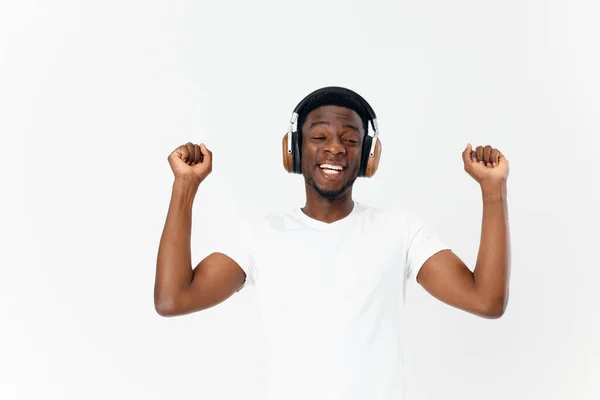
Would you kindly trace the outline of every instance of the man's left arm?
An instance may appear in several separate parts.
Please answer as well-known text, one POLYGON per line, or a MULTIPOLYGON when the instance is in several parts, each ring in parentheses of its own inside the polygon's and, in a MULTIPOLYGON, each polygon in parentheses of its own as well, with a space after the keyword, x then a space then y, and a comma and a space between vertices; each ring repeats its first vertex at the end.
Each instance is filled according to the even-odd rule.
POLYGON ((509 171, 508 162, 500 151, 489 146, 479 146, 474 152, 469 144, 463 153, 465 171, 477 181, 481 188, 483 204, 482 229, 478 255, 475 268, 473 272, 450 250, 441 251, 431 257, 424 263, 417 276, 417 280, 430 294, 447 304, 485 318, 500 318, 506 309, 509 295, 510 263, 510 241, 507 202, 507 179, 509 171))

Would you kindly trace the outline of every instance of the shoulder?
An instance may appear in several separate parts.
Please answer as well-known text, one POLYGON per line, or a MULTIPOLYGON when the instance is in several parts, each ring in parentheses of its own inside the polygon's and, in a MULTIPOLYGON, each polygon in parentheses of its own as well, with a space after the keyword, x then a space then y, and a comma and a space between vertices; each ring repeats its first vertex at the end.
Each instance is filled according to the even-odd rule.
POLYGON ((359 208, 358 211, 365 219, 375 223, 381 223, 387 225, 404 225, 408 223, 413 214, 404 208, 398 206, 384 207, 371 205, 363 203, 357 203, 359 208))
POLYGON ((408 238, 421 231, 428 230, 428 225, 415 213, 401 206, 381 207, 377 207, 369 205, 361 204, 360 212, 365 223, 380 231, 382 235, 391 234, 397 237, 403 237, 408 238))
POLYGON ((249 215, 242 219, 240 223, 242 230, 251 237, 255 237, 263 235, 269 232, 273 232, 289 230, 297 221, 296 213, 294 209, 288 210, 277 210, 267 213, 249 215))

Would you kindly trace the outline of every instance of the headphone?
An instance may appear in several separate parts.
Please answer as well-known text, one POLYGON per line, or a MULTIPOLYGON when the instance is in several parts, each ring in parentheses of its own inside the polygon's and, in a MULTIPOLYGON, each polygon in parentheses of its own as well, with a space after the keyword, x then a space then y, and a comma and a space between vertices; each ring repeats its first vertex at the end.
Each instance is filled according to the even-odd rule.
POLYGON ((373 136, 368 135, 368 121, 362 147, 361 160, 358 177, 372 177, 377 170, 381 154, 381 144, 378 138, 379 134, 376 115, 373 109, 365 99, 355 92, 349 89, 331 86, 316 90, 305 97, 294 109, 287 132, 284 136, 282 141, 283 159, 283 166, 287 172, 292 173, 301 174, 301 157, 299 145, 299 137, 301 134, 301 127, 297 126, 298 117, 307 103, 316 96, 323 94, 332 93, 345 95, 353 98, 359 101, 366 111, 373 130, 373 136))

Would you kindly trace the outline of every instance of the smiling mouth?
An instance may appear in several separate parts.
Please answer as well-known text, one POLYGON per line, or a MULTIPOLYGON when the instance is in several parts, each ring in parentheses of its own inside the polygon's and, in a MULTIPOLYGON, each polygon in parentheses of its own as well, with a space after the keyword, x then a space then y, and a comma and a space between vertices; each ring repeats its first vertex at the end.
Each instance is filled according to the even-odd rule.
POLYGON ((337 178, 344 174, 345 168, 343 167, 338 165, 328 164, 319 164, 318 167, 326 178, 337 178))

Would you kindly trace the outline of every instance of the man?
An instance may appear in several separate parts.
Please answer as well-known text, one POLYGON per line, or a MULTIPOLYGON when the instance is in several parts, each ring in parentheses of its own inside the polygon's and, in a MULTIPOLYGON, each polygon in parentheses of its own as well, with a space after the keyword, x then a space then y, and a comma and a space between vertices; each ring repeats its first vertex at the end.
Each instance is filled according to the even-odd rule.
POLYGON ((161 316, 175 316, 206 309, 224 301, 246 284, 255 286, 262 312, 269 349, 268 399, 323 399, 400 400, 404 395, 400 339, 403 327, 401 321, 406 281, 414 279, 432 295, 450 305, 485 318, 497 318, 503 315, 507 304, 510 260, 506 191, 509 164, 500 151, 489 146, 466 147, 462 154, 465 171, 480 184, 483 202, 483 222, 477 262, 473 272, 416 216, 402 209, 384 210, 353 201, 352 185, 358 176, 372 176, 376 170, 381 149, 378 139, 374 111, 362 97, 348 89, 331 87, 318 90, 306 97, 295 110, 296 126, 284 139, 284 166, 288 171, 304 174, 306 192, 305 206, 283 214, 258 218, 240 230, 240 237, 216 249, 192 270, 190 248, 192 203, 200 184, 212 170, 212 154, 205 146, 188 143, 175 149, 168 159, 175 176, 170 206, 158 254, 155 290, 155 308, 161 316), (374 127, 374 135, 368 135, 368 122, 374 127))

